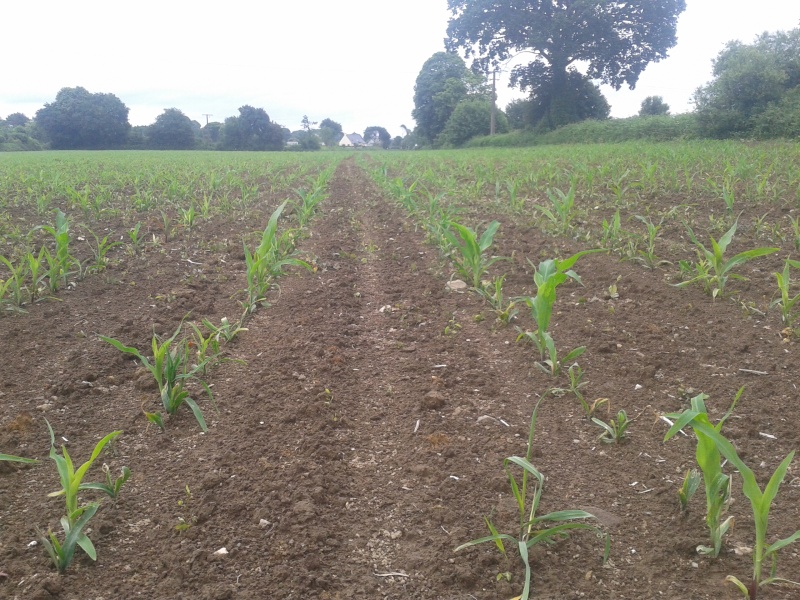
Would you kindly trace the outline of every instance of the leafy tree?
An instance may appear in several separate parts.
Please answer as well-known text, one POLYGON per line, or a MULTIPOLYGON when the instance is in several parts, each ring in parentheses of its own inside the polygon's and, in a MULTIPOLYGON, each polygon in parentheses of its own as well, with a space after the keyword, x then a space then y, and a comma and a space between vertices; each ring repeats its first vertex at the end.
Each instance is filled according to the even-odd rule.
POLYGON ((149 126, 132 126, 126 139, 125 149, 130 149, 143 150, 148 148, 148 142, 149 126))
POLYGON ((307 115, 304 115, 301 122, 303 130, 307 131, 305 132, 310 132, 313 126, 318 124, 316 123, 318 122, 311 121, 307 115))
POLYGON ((363 136, 363 139, 368 143, 371 141, 380 143, 382 148, 386 149, 390 146, 392 138, 389 132, 385 128, 378 126, 370 126, 365 129, 363 136))
MULTIPOLYGON (((793 31, 759 35, 754 44, 746 45, 739 42, 729 42, 714 60, 712 81, 695 92, 694 99, 699 126, 704 135, 715 137, 745 136, 757 133, 762 136, 776 124, 777 107, 783 104, 785 110, 791 110, 794 103, 790 98, 784 101, 784 97, 800 85, 800 28, 793 31), (766 112, 770 113, 768 120, 772 125, 760 121, 766 112)), ((773 135, 784 135, 779 131, 773 131, 773 135)))
POLYGON ((320 140, 327 146, 336 146, 341 139, 343 132, 342 126, 340 123, 336 122, 329 118, 325 118, 320 122, 319 133, 320 140))
POLYGON ((533 93, 541 114, 538 120, 548 127, 555 127, 580 119, 586 108, 572 106, 575 102, 597 94, 586 86, 596 79, 619 90, 624 83, 633 88, 647 64, 666 58, 668 50, 675 45, 677 18, 685 9, 685 0, 612 0, 601 2, 594 0, 447 0, 452 16, 448 25, 447 47, 452 50, 463 49, 467 57, 473 57, 473 68, 488 73, 502 62, 522 52, 533 53, 533 60, 512 70, 511 84, 533 93), (579 63, 586 66, 586 74, 582 75, 574 67, 579 63))
POLYGON ((40 133, 34 122, 30 122, 24 125, 12 127, 6 126, 2 126, 2 120, 0 120, 0 152, 7 151, 24 151, 43 150, 44 146, 39 139, 40 133))
POLYGON ((753 136, 760 138, 785 138, 800 139, 800 84, 790 90, 776 103, 772 103, 765 111, 753 119, 753 136))
POLYGON ((321 145, 320 140, 314 132, 308 131, 302 131, 297 136, 299 144, 299 149, 306 151, 316 151, 321 149, 321 145))
POLYGON ((183 112, 175 108, 171 108, 164 111, 149 128, 149 143, 153 148, 165 150, 182 150, 194 148, 195 143, 195 136, 193 123, 183 112))
MULTIPOLYGON (((462 101, 453 112, 443 131, 437 139, 437 145, 460 146, 472 138, 481 135, 489 135, 490 131, 491 107, 491 102, 483 98, 473 98, 462 101)), ((496 115, 496 133, 507 133, 509 129, 508 121, 503 111, 498 111, 496 115)))
POLYGON ((508 120, 510 128, 516 130, 528 128, 532 125, 531 121, 531 117, 533 110, 533 102, 529 99, 516 99, 509 102, 504 111, 508 120))
POLYGON ((646 116, 669 115, 670 106, 665 102, 661 96, 648 96, 641 103, 639 112, 639 116, 646 116))
POLYGON ((484 93, 483 80, 469 71, 461 58, 456 54, 438 51, 425 62, 416 80, 412 115, 417 123, 417 133, 429 143, 433 143, 442 130, 458 104, 469 96, 484 93))
POLYGON ((278 150, 282 149, 284 144, 282 128, 278 124, 271 122, 267 113, 261 108, 255 108, 247 104, 238 109, 240 113, 238 117, 230 117, 226 119, 222 129, 221 146, 223 150, 247 150, 251 151, 278 150))
POLYGON ((129 109, 115 95, 108 93, 91 93, 81 87, 74 88, 62 88, 58 93, 53 103, 48 103, 36 113, 35 120, 48 137, 53 149, 106 149, 123 147, 131 126, 128 120, 129 109))
POLYGON ((25 125, 31 121, 27 116, 22 113, 17 112, 8 115, 5 120, 5 125, 9 127, 20 127, 25 125))

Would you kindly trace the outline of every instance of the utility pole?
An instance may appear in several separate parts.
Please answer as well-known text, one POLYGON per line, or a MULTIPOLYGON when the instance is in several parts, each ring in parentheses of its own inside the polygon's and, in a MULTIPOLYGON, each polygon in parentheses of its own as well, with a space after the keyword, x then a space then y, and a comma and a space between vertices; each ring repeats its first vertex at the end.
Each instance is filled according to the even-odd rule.
POLYGON ((209 114, 203 113, 203 117, 204 115, 206 118, 206 125, 208 125, 209 121, 209 117, 212 116, 213 116, 213 114, 209 114))
POLYGON ((496 103, 497 99, 496 90, 496 74, 497 70, 495 69, 492 74, 492 100, 491 105, 490 128, 490 136, 494 136, 496 132, 496 114, 497 108, 496 103))

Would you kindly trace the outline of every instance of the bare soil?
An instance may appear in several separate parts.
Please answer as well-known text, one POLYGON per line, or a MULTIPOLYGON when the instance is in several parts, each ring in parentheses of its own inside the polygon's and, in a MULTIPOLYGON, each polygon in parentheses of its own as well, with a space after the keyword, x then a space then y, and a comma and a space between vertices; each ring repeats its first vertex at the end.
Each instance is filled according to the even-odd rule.
MULTIPOLYGON (((0 464, 0 598, 63 599, 139 598, 508 599, 521 593, 522 565, 513 551, 505 559, 492 543, 454 554, 456 546, 486 534, 485 514, 503 531, 514 533, 517 517, 502 460, 525 453, 531 411, 546 389, 567 384, 565 376, 554 381, 535 367, 535 350, 515 342, 515 328, 501 325, 478 295, 446 290, 451 271, 404 213, 383 195, 353 161, 344 161, 300 251, 316 260, 316 272, 297 270, 282 278, 268 309, 258 311, 236 341, 225 348, 229 359, 208 374, 219 412, 194 388, 211 430, 203 434, 188 409, 169 419, 164 434, 145 420, 142 410, 158 408, 158 393, 139 365, 96 337, 102 333, 147 351, 152 333, 171 334, 188 313, 193 320, 239 317, 236 293, 246 286, 241 234, 263 227, 266 221, 206 223, 188 239, 185 233, 135 256, 117 252, 113 266, 21 315, 0 318, 0 336, 7 349, 0 364, 0 452, 39 458, 42 464, 22 467, 0 464), (95 564, 81 553, 64 575, 56 575, 34 529, 57 528, 64 502, 46 495, 59 487, 44 418, 78 463, 87 459, 97 440, 115 429, 125 430, 88 475, 98 481, 102 461, 115 473, 125 464, 134 472, 116 504, 106 500, 88 530, 99 555, 95 564)), ((552 332, 560 349, 588 346, 580 362, 586 373, 586 399, 609 398, 612 414, 623 408, 634 419, 625 443, 605 445, 573 396, 548 397, 541 403, 532 460, 547 477, 541 511, 581 508, 594 513, 612 541, 610 559, 602 563, 602 542, 588 531, 532 552, 534 598, 736 598, 738 591, 722 583, 727 574, 749 577, 754 531, 749 506, 734 475, 735 523, 719 559, 699 557, 694 547, 707 542, 702 489, 682 517, 675 492, 695 456, 691 437, 662 442, 667 427, 657 415, 687 408, 689 397, 705 391, 713 418, 720 418, 741 386, 747 389, 725 431, 764 485, 784 455, 798 447, 796 342, 783 335, 778 315, 745 314, 733 301, 713 301, 699 288, 671 288, 663 270, 650 270, 605 254, 594 254, 575 265, 585 284, 561 287, 552 332), (618 298, 606 292, 617 281, 618 298)), ((496 253, 515 257, 494 269, 506 273, 509 296, 532 291, 532 270, 526 261, 567 254, 583 248, 503 218, 496 253)), ((772 510, 769 540, 787 536, 800 527, 800 467, 794 464, 772 510)), ((777 261, 744 267, 752 282, 740 292, 760 302, 770 286, 777 261)), ((800 560, 796 546, 780 553, 778 573, 798 580, 800 560)), ((759 597, 796 599, 797 589, 769 587, 759 597)))

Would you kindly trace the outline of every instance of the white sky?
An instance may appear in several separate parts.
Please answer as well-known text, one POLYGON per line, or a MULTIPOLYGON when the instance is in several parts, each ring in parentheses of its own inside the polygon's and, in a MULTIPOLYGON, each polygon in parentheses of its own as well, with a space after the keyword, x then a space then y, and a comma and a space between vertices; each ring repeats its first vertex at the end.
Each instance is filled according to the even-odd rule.
MULTIPOLYGON (((412 128, 413 84, 424 61, 442 48, 449 14, 444 0, 267 0, 260 2, 233 0, 204 9, 200 4, 174 0, 138 0, 135 4, 104 0, 31 0, 3 3, 0 42, 0 117, 19 111, 31 117, 63 87, 83 86, 91 92, 115 93, 129 108, 132 125, 149 125, 166 108, 175 107, 204 124, 204 113, 212 113, 211 120, 222 121, 244 104, 264 108, 273 120, 296 131, 304 114, 316 122, 328 117, 342 124, 346 132, 362 132, 369 125, 384 126, 394 135, 402 135, 401 123, 412 128)), ((648 66, 634 91, 603 88, 615 118, 634 115, 645 96, 661 95, 675 113, 691 110, 690 99, 695 89, 711 79, 711 61, 729 40, 738 39, 748 44, 763 31, 789 30, 800 26, 800 2, 790 0, 687 0, 687 9, 678 22, 678 43, 667 60, 648 66)), ((520 94, 502 81, 497 84, 501 107, 520 94)))

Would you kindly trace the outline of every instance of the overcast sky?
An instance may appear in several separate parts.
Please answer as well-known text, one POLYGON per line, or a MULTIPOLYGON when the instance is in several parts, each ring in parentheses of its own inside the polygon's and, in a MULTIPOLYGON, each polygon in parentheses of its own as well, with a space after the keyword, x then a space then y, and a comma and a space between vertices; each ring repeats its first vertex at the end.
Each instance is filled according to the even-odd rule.
MULTIPOLYGON (((243 103, 264 108, 273 120, 296 131, 305 113, 313 122, 328 117, 342 124, 346 132, 362 132, 369 125, 384 126, 394 135, 402 134, 401 123, 412 128, 413 86, 423 62, 442 48, 449 16, 445 0, 272 0, 261 2, 230 0, 204 8, 202 4, 165 0, 139 0, 133 3, 92 0, 31 0, 3 3, 0 42, 0 117, 19 111, 31 117, 63 87, 83 86, 91 92, 115 93, 129 108, 132 125, 149 125, 166 108, 176 107, 193 119, 205 124, 207 112, 217 122, 236 114, 243 103)), ((687 0, 687 9, 678 22, 678 43, 667 60, 648 66, 634 91, 603 88, 615 118, 634 115, 645 96, 661 95, 675 113, 689 111, 693 91, 711 79, 711 62, 727 41, 737 39, 749 44, 761 32, 792 29, 800 26, 800 3, 796 0, 687 0)), ((499 83, 500 106, 523 95, 499 83)))

